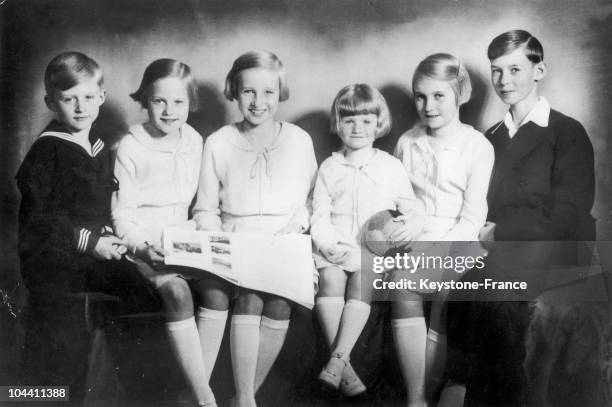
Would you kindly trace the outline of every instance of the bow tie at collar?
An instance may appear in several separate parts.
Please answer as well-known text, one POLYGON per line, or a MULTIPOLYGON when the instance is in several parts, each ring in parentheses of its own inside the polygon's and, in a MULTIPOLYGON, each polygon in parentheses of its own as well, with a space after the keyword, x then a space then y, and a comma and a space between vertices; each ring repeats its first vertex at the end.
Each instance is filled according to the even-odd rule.
POLYGON ((265 173, 267 177, 271 177, 271 173, 269 164, 270 156, 270 150, 266 147, 261 151, 257 152, 256 158, 254 162, 251 167, 250 174, 250 178, 252 179, 256 177, 258 168, 262 162, 265 167, 265 173))
POLYGON ((278 148, 278 144, 283 128, 283 123, 280 121, 278 130, 275 136, 267 147, 255 147, 251 141, 239 129, 238 125, 234 125, 235 131, 235 135, 233 138, 233 142, 236 147, 244 151, 254 152, 257 155, 251 167, 249 173, 249 177, 252 179, 256 177, 259 166, 263 164, 265 169, 265 174, 268 178, 271 177, 270 162, 270 155, 273 150, 278 148))

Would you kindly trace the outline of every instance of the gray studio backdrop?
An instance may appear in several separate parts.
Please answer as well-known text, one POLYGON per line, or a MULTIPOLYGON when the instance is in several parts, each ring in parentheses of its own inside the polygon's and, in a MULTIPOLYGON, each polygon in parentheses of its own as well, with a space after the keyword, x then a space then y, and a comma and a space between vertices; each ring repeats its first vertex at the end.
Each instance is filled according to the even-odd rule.
MULTIPOLYGON (((391 136, 381 141, 380 147, 391 151, 398 136, 416 121, 409 84, 415 67, 422 58, 434 52, 450 52, 462 59, 472 74, 474 92, 472 101, 462 110, 462 119, 482 131, 504 116, 505 107, 490 89, 486 48, 493 36, 510 29, 524 28, 543 41, 549 73, 541 89, 554 107, 582 121, 596 150, 597 195, 594 210, 600 239, 610 239, 612 232, 609 211, 612 195, 609 137, 612 120, 610 109, 612 82, 612 2, 605 0, 446 0, 442 1, 412 0, 371 1, 363 0, 302 0, 290 1, 216 0, 208 1, 186 0, 71 0, 0 0, 1 53, 0 58, 1 127, 0 142, 0 184, 2 212, 0 226, 0 272, 0 310, 5 314, 9 303, 17 313, 25 295, 19 284, 16 232, 19 197, 13 178, 24 155, 51 116, 44 104, 43 72, 48 61, 59 52, 78 49, 97 60, 105 73, 108 97, 98 122, 111 138, 116 140, 130 124, 145 120, 145 112, 128 97, 137 87, 146 64, 162 56, 180 59, 191 66, 200 83, 201 110, 192 114, 189 122, 205 136, 222 125, 239 118, 237 108, 222 97, 224 78, 236 56, 252 48, 275 51, 285 64, 292 96, 282 105, 278 117, 298 124, 312 134, 319 162, 339 145, 327 132, 329 107, 336 92, 347 83, 366 82, 378 87, 388 99, 395 122, 391 136)), ((9 352, 16 342, 11 330, 0 329, 0 374, 12 360, 9 352)))

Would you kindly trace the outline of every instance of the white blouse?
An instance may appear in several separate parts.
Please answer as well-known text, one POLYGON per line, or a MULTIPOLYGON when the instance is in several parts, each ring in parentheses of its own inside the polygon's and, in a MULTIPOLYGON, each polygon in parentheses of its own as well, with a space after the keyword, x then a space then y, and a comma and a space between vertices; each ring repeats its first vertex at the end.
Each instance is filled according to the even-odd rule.
POLYGON ((268 147, 258 150, 240 132, 235 124, 227 125, 210 135, 205 141, 202 166, 196 204, 194 208, 194 219, 199 230, 214 230, 275 232, 291 221, 303 226, 304 230, 308 229, 311 210, 310 194, 314 183, 317 167, 312 141, 309 135, 299 127, 287 122, 281 122, 280 133, 268 147))
POLYGON ((465 124, 460 124, 460 130, 435 150, 432 145, 432 136, 428 136, 426 126, 419 124, 406 132, 399 138, 394 155, 402 161, 408 172, 416 196, 424 206, 427 217, 424 231, 418 240, 427 241, 477 241, 479 230, 485 223, 488 209, 486 197, 494 161, 494 151, 492 146, 482 133, 465 124))
POLYGON ((116 233, 127 241, 128 248, 133 251, 139 245, 147 241, 160 245, 163 227, 181 225, 188 220, 188 210, 197 189, 202 153, 202 136, 186 123, 181 129, 179 140, 171 140, 164 138, 154 138, 140 125, 133 126, 119 144, 115 166, 115 176, 119 182, 119 190, 112 195, 112 217, 116 233))
POLYGON ((361 230, 366 221, 379 211, 396 209, 403 213, 420 212, 406 171, 399 160, 383 151, 376 149, 373 157, 361 167, 356 167, 346 160, 342 151, 333 153, 320 167, 314 191, 311 235, 316 247, 321 250, 341 242, 356 249, 360 247, 361 230))

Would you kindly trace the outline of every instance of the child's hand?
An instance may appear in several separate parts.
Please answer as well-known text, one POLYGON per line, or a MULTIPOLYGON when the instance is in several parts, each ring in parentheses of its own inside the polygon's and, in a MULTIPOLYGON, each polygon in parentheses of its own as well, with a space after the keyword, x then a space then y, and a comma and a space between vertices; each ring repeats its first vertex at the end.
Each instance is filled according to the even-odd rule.
POLYGON ((147 263, 153 267, 158 267, 164 264, 164 258, 167 253, 165 250, 154 245, 145 243, 139 246, 136 251, 136 256, 143 260, 147 263))
POLYGON ((236 231, 236 224, 222 224, 220 229, 218 230, 205 229, 208 231, 215 232, 221 231, 219 232, 228 232, 232 233, 236 231))
POLYGON ((122 255, 126 253, 127 249, 123 240, 114 235, 106 235, 100 237, 93 250, 93 257, 99 260, 121 260, 122 255))
POLYGON ((335 245, 328 247, 322 249, 321 251, 323 255, 327 258, 327 260, 334 264, 341 264, 347 260, 348 258, 349 251, 341 248, 339 244, 335 244, 335 245))
POLYGON ((301 225, 291 221, 289 223, 275 233, 275 235, 279 235, 295 233, 300 234, 304 233, 304 227, 301 225))
POLYGON ((412 215, 401 215, 394 218, 393 221, 395 225, 394 229, 387 238, 387 240, 395 245, 412 242, 422 232, 424 220, 424 216, 412 215))

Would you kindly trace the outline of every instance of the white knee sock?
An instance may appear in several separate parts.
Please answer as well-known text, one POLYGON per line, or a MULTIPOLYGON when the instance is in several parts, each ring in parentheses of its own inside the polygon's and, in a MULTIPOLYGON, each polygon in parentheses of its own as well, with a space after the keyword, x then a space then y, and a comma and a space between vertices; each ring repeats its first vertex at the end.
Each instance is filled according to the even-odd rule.
MULTIPOLYGON (((430 328, 427 334, 426 351, 426 373, 427 381, 430 386, 431 387, 439 385, 442 379, 446 358, 446 345, 447 341, 446 336, 437 332, 430 328)), ((434 390, 434 388, 431 388, 427 391, 434 390)))
POLYGON ((354 299, 349 299, 345 304, 341 318, 338 333, 335 340, 335 346, 332 352, 332 355, 341 354, 341 358, 347 361, 350 359, 350 354, 361 333, 367 322, 370 312, 371 306, 364 302, 354 299))
POLYGON ((214 396, 208 384, 206 369, 203 362, 198 333, 194 317, 179 321, 166 322, 166 328, 168 333, 170 345, 173 352, 198 403, 201 404, 211 404, 214 400, 214 396))
POLYGON ((404 380, 409 402, 416 403, 425 403, 425 363, 426 341, 426 327, 424 317, 412 317, 408 318, 394 319, 391 321, 393 334, 397 356, 404 380))
POLYGON ((210 380, 210 376, 214 368, 216 361, 223 337, 228 313, 227 310, 221 311, 200 307, 199 310, 197 324, 204 363, 208 375, 207 382, 210 380))
POLYGON ((316 299, 316 305, 315 310, 327 344, 331 349, 337 334, 345 303, 344 297, 320 297, 316 299))
POLYGON ((232 367, 237 399, 254 399, 254 385, 260 338, 260 330, 261 316, 253 315, 233 315, 231 322, 230 341, 232 367))
POLYGON ((256 368, 254 389, 256 393, 268 375, 281 350, 284 343, 289 325, 289 320, 276 320, 263 316, 261 319, 258 356, 256 368))

